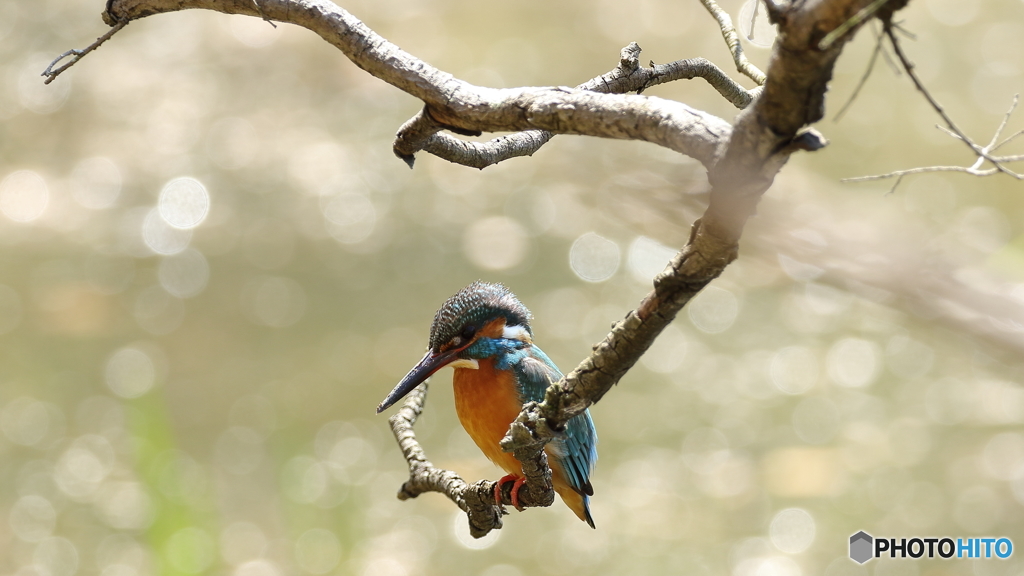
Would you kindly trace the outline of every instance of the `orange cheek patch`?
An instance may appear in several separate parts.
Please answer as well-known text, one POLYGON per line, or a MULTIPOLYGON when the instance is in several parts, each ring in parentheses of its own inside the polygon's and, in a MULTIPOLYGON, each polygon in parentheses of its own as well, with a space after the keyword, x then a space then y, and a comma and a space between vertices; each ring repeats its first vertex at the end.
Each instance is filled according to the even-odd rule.
POLYGON ((477 333, 479 337, 498 338, 502 337, 506 322, 505 317, 499 317, 483 326, 477 333))

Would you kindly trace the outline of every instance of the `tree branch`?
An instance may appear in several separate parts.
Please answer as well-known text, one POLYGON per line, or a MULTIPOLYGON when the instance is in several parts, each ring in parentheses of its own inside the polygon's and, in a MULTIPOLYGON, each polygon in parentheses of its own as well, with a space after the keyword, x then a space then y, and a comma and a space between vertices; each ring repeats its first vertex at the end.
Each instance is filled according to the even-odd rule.
MULTIPOLYGON (((507 514, 503 506, 512 504, 510 483, 502 487, 500 505, 494 498, 496 482, 481 480, 471 485, 467 483, 455 472, 435 467, 427 458, 425 452, 415 436, 414 425, 423 410, 429 385, 429 380, 410 392, 399 411, 389 418, 389 424, 409 467, 410 479, 401 486, 397 496, 401 500, 407 500, 428 492, 441 492, 467 514, 471 533, 476 538, 484 536, 492 529, 502 528, 501 516, 507 514)), ((524 507, 544 507, 552 505, 554 494, 551 482, 551 472, 545 455, 542 451, 541 458, 524 461, 524 474, 527 480, 518 493, 518 500, 524 507)))
MULTIPOLYGON (((660 145, 694 158, 707 166, 713 162, 718 145, 729 136, 730 126, 726 121, 678 102, 643 96, 610 95, 563 87, 497 89, 476 86, 460 80, 412 56, 378 35, 349 13, 327 0, 261 0, 259 12, 251 0, 112 0, 104 17, 108 23, 135 19, 158 13, 194 8, 261 16, 268 19, 292 23, 308 28, 342 51, 353 63, 378 78, 423 101, 430 118, 444 128, 462 133, 518 131, 539 129, 559 133, 645 141, 660 145)), ((411 154, 407 148, 396 151, 404 159, 411 154)), ((410 141, 419 142, 422 132, 410 141)))
MULTIPOLYGON (((635 95, 604 94, 567 88, 530 88, 497 90, 473 87, 480 90, 485 99, 468 98, 473 103, 450 105, 444 111, 428 105, 427 114, 441 127, 466 131, 477 130, 486 132, 539 129, 555 133, 584 135, 618 139, 647 141, 679 152, 709 166, 713 163, 719 144, 729 136, 730 126, 724 120, 677 102, 651 97, 635 95), (477 107, 487 108, 482 112, 475 111, 477 107)), ((407 142, 406 134, 400 133, 395 144, 407 142)), ((401 156, 408 155, 408 149, 396 148, 401 156)))
POLYGON ((59 56, 48 65, 41 75, 46 78, 43 84, 49 84, 54 80, 63 72, 74 65, 88 54, 100 46, 128 24, 129 20, 122 20, 116 22, 109 31, 98 38, 91 44, 84 49, 79 50, 75 49, 69 50, 59 56), (54 70, 54 66, 69 56, 73 56, 72 60, 54 70))
POLYGON ((846 102, 834 116, 833 121, 838 122, 853 103, 866 83, 873 70, 879 54, 884 50, 884 34, 879 31, 876 41, 875 46, 870 57, 865 71, 854 88, 846 102))
POLYGON ((759 85, 764 85, 766 78, 765 74, 748 60, 745 55, 737 32, 729 15, 713 0, 701 0, 701 2, 718 23, 725 41, 733 57, 737 70, 755 82, 759 85))
MULTIPOLYGON (((760 93, 760 87, 747 91, 711 62, 703 58, 680 60, 668 64, 658 65, 653 63, 646 69, 639 64, 640 46, 633 42, 621 50, 619 66, 611 71, 576 87, 576 89, 602 93, 640 92, 652 86, 682 79, 703 78, 734 106, 743 109, 760 93)), ((543 130, 527 130, 481 143, 464 141, 440 132, 444 127, 439 125, 431 132, 410 124, 411 120, 399 130, 394 147, 395 154, 410 163, 415 152, 422 150, 452 162, 481 169, 511 158, 532 155, 556 134, 543 130), (418 128, 418 132, 407 132, 412 129, 418 128)))
POLYGON ((471 535, 477 538, 481 537, 491 530, 502 526, 501 515, 505 512, 492 500, 495 482, 480 481, 470 486, 454 472, 437 468, 428 460, 424 451, 416 438, 413 426, 423 410, 429 383, 425 382, 410 393, 398 412, 389 418, 389 424, 409 466, 410 478, 400 489, 397 496, 400 500, 415 498, 426 492, 439 492, 445 495, 468 515, 471 535))
MULTIPOLYGON (((711 190, 709 208, 692 227, 689 242, 654 281, 654 290, 626 316, 578 367, 548 390, 543 403, 526 405, 501 445, 521 462, 528 480, 518 495, 525 506, 549 505, 553 498, 543 445, 559 434, 567 421, 601 398, 641 356, 687 302, 735 259, 745 223, 755 212, 759 200, 793 151, 821 149, 826 140, 808 126, 823 117, 825 90, 842 47, 863 22, 854 25, 826 49, 818 48, 822 38, 861 12, 873 0, 839 0, 793 4, 768 3, 769 14, 780 32, 766 76, 746 61, 730 21, 712 0, 702 0, 717 19, 741 72, 763 85, 760 94, 738 115, 733 126, 719 118, 677 102, 641 96, 597 93, 597 84, 588 88, 526 88, 499 90, 473 86, 416 59, 374 33, 360 21, 328 1, 322 0, 215 0, 109 0, 105 19, 109 24, 187 8, 200 8, 258 16, 308 27, 347 55, 357 66, 425 102, 423 111, 407 123, 402 135, 412 147, 442 138, 440 128, 462 133, 517 130, 539 130, 653 142, 697 159, 707 167, 711 190)), ((481 481, 469 487, 456 474, 433 467, 416 441, 412 426, 423 407, 425 388, 413 395, 390 422, 410 468, 410 480, 404 484, 399 498, 412 498, 425 491, 441 491, 469 514, 473 535, 480 536, 501 525, 500 509, 493 503, 493 482, 481 481)), ((628 78, 641 69, 627 53, 611 77, 599 79, 602 86, 628 86, 628 78)), ((701 67, 680 65, 679 70, 701 67)), ((509 494, 500 493, 504 504, 509 494)))
MULTIPOLYGON (((576 91, 563 88, 526 88, 502 90, 474 86, 430 66, 382 38, 345 10, 322 0, 228 0, 110 0, 103 16, 108 23, 120 27, 129 21, 158 13, 194 8, 258 16, 268 21, 277 20, 307 27, 344 52, 358 67, 424 101, 427 110, 405 125, 396 138, 394 152, 408 163, 421 148, 448 160, 481 168, 508 158, 532 154, 552 137, 537 130, 612 138, 645 140, 676 150, 708 165, 720 140, 728 136, 727 122, 679 103, 659 99, 637 98, 630 100, 593 98, 577 91, 605 93, 640 92, 651 86, 680 79, 703 77, 736 107, 747 106, 759 91, 747 91, 710 62, 702 58, 683 60, 664 65, 638 66, 639 46, 633 43, 623 49, 618 68, 579 86, 576 91), (444 129, 475 135, 483 132, 528 131, 477 144, 438 134, 444 129)), ((99 43, 77 56, 76 61, 99 43)))
POLYGON ((995 171, 1004 173, 1019 180, 1024 179, 1024 175, 1019 174, 1005 167, 1002 159, 991 155, 991 150, 994 146, 1018 102, 1018 95, 1015 95, 1012 103, 1001 124, 994 134, 992 141, 988 146, 983 147, 976 143, 961 130, 927 89, 915 73, 913 64, 905 54, 894 32, 894 26, 889 18, 883 21, 883 29, 890 42, 893 49, 903 68, 911 79, 915 86, 945 123, 948 128, 957 138, 965 143, 975 154, 977 159, 971 170, 977 170, 985 160, 994 165, 995 171))
MULTIPOLYGON (((816 149, 825 143, 804 125, 822 118, 824 92, 834 64, 847 35, 825 52, 817 49, 823 31, 836 28, 863 8, 863 2, 850 1, 781 12, 775 15, 784 24, 783 45, 777 45, 763 95, 741 113, 721 159, 708 171, 712 186, 711 203, 703 218, 694 223, 688 243, 673 259, 665 271, 655 279, 653 291, 611 331, 586 360, 547 391, 543 403, 527 403, 501 444, 504 450, 511 452, 523 463, 524 471, 546 470, 543 446, 561 433, 567 421, 601 399, 635 363, 688 301, 721 272, 737 256, 739 239, 745 222, 754 212, 758 201, 790 154, 797 149, 816 149)), ((529 477, 525 486, 531 496, 545 487, 529 477)))

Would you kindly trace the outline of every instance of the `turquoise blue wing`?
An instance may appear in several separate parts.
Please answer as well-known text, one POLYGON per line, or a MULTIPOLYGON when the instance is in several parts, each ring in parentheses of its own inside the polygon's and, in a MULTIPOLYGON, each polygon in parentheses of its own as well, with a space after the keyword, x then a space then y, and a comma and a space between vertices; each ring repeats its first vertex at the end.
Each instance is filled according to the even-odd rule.
MULTIPOLYGON (((559 463, 566 472, 570 485, 579 493, 589 496, 593 494, 590 477, 597 459, 597 433, 588 409, 567 422, 565 437, 555 442, 555 453, 559 454, 559 463)), ((542 401, 547 387, 561 378, 562 374, 550 359, 537 346, 529 346, 514 367, 520 389, 520 394, 524 401, 542 401)))

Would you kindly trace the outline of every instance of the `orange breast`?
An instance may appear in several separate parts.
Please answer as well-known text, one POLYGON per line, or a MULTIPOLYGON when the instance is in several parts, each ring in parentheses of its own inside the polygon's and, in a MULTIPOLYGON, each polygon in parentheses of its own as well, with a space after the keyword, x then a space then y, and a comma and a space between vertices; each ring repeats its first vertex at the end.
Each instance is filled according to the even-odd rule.
POLYGON ((453 380, 456 411, 464 428, 480 449, 489 459, 509 474, 522 475, 521 464, 511 454, 502 451, 499 443, 522 408, 517 392, 513 376, 510 372, 496 370, 492 359, 479 360, 479 369, 456 368, 453 380))

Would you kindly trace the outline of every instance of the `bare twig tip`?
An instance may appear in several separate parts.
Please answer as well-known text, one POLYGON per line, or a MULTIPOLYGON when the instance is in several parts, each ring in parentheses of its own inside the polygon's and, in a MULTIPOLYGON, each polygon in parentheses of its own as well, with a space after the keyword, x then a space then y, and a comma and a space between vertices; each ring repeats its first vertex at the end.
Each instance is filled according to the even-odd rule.
POLYGON ((119 20, 110 30, 84 49, 71 49, 62 54, 50 63, 40 76, 47 77, 43 84, 49 84, 63 72, 75 64, 90 52, 98 47, 128 24, 130 20, 119 20), (54 66, 69 56, 73 56, 71 61, 55 69, 54 66))

